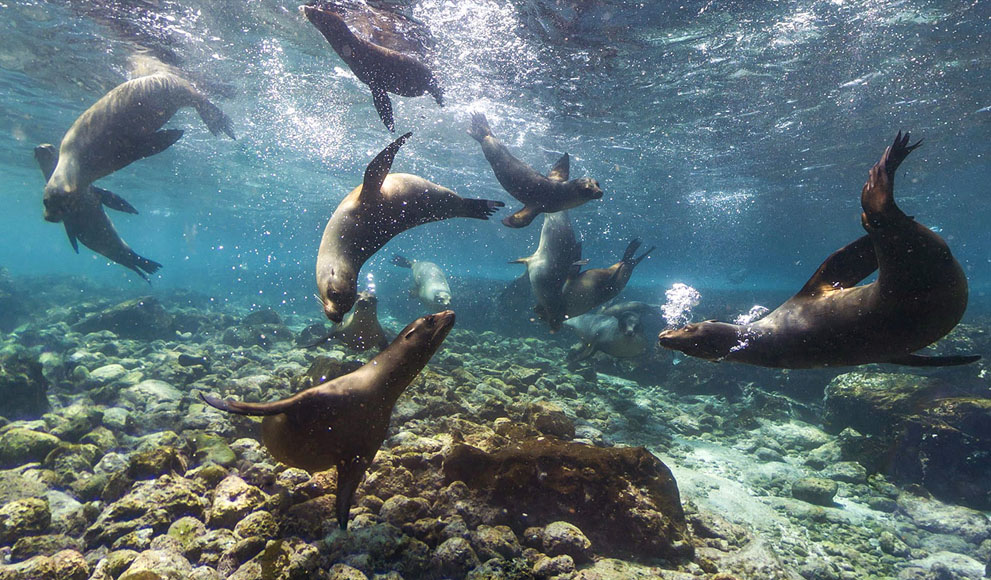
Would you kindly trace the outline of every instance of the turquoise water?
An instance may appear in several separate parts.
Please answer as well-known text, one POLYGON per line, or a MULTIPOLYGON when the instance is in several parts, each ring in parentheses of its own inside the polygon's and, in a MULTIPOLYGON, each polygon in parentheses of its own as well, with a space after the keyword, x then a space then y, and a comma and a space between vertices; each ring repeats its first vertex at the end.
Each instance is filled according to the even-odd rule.
MULTIPOLYGON (((976 298, 990 281, 991 234, 983 222, 988 167, 988 6, 981 2, 897 2, 688 3, 678 8, 622 3, 578 4, 558 10, 535 4, 428 1, 407 8, 434 38, 434 62, 448 98, 444 109, 424 98, 394 98, 398 128, 415 131, 393 170, 417 173, 467 196, 514 202, 498 186, 477 145, 465 133, 469 111, 486 111, 496 133, 520 158, 545 171, 564 150, 573 155, 572 173, 598 178, 606 195, 572 213, 592 264, 613 263, 633 236, 660 247, 633 277, 632 285, 660 290, 679 280, 705 291, 706 287, 798 288, 827 254, 860 235, 858 194, 868 170, 899 129, 927 140, 904 166, 896 191, 907 212, 941 231, 968 272, 976 298)), ((168 126, 187 129, 178 146, 99 181, 99 185, 125 196, 141 213, 137 216, 111 215, 122 236, 136 251, 165 265, 153 282, 156 288, 190 288, 288 306, 299 313, 312 306, 312 268, 322 227, 339 200, 356 185, 369 159, 392 138, 378 122, 367 91, 291 4, 169 3, 123 11, 113 3, 13 2, 2 7, 0 70, 0 164, 4 169, 4 243, 0 263, 16 274, 73 273, 125 288, 142 283, 135 276, 84 249, 75 257, 59 226, 40 220, 42 179, 30 156, 35 143, 57 142, 76 116, 125 77, 126 59, 140 40, 171 56, 208 90, 233 121, 238 141, 212 138, 191 110, 182 110, 168 126)), ((531 253, 540 229, 510 230, 498 224, 453 219, 400 235, 365 267, 377 277, 395 276, 386 259, 395 251, 440 263, 453 276, 511 279, 520 269, 505 262, 531 253)))

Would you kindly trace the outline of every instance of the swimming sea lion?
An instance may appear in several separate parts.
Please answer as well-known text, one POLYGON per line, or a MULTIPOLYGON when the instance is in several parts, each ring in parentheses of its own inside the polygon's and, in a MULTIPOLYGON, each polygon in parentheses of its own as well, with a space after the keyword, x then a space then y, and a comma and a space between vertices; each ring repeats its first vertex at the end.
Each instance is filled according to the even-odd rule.
POLYGON ((451 291, 443 271, 435 263, 422 261, 410 261, 404 257, 397 254, 393 259, 393 264, 400 267, 412 269, 413 287, 410 292, 417 296, 426 307, 449 307, 451 300, 451 291))
POLYGON ((545 177, 512 155, 505 146, 492 133, 484 113, 473 113, 469 135, 481 144, 484 154, 500 183, 509 194, 524 204, 524 208, 503 220, 503 224, 509 227, 520 228, 528 226, 539 213, 553 213, 579 206, 590 200, 602 198, 603 193, 596 180, 585 177, 569 181, 570 157, 566 152, 545 177))
POLYGON ((630 337, 636 333, 650 333, 651 329, 659 329, 665 327, 665 321, 661 310, 658 306, 636 301, 631 301, 614 304, 601 310, 599 314, 615 317, 618 321, 620 331, 630 337))
POLYGON ((370 87, 375 106, 384 124, 391 131, 395 131, 391 103, 388 93, 409 97, 417 97, 429 92, 438 104, 443 106, 443 93, 434 75, 428 67, 413 57, 372 43, 356 36, 339 15, 328 9, 313 5, 305 5, 300 7, 306 17, 321 33, 340 57, 361 81, 370 87))
POLYGON ((509 262, 525 264, 530 283, 537 305, 535 309, 539 317, 548 323, 552 332, 556 332, 565 318, 565 305, 562 292, 563 286, 568 277, 576 274, 581 262, 581 244, 576 238, 566 211, 546 213, 537 249, 533 255, 509 262))
POLYGON ((159 153, 174 144, 184 133, 180 129, 159 130, 181 107, 194 107, 212 134, 225 133, 233 139, 234 135, 228 117, 186 80, 174 74, 158 73, 133 79, 114 88, 83 113, 68 130, 61 143, 56 166, 45 187, 44 197, 45 219, 52 222, 61 221, 83 197, 91 183, 140 159, 159 153))
POLYGON ((565 304, 565 312, 568 317, 579 316, 610 300, 619 294, 626 286, 636 266, 656 248, 652 247, 635 259, 634 255, 642 242, 638 239, 634 239, 629 244, 621 260, 608 268, 598 268, 582 271, 566 281, 562 291, 565 304))
POLYGON ((377 312, 377 297, 370 292, 360 292, 358 296, 353 309, 344 317, 343 321, 335 326, 326 337, 308 346, 308 349, 337 338, 342 343, 352 349, 362 351, 375 347, 384 349, 390 342, 378 319, 377 312))
POLYGON ((805 368, 843 366, 882 362, 914 366, 943 366, 964 364, 979 360, 980 356, 956 356, 934 357, 911 354, 945 336, 961 319, 968 301, 967 278, 942 238, 898 209, 892 194, 895 169, 920 142, 909 146, 909 135, 899 133, 879 162, 871 169, 862 193, 862 224, 868 234, 831 254, 797 294, 760 320, 746 325, 709 321, 659 333, 659 345, 713 361, 727 360, 778 368, 805 368), (855 285, 877 269, 877 280, 867 285, 855 285))
MULTIPOLYGON (((144 279, 150 282, 146 274, 154 274, 162 265, 138 255, 121 239, 109 217, 103 209, 104 205, 123 212, 137 214, 137 210, 124 199, 109 191, 90 185, 77 194, 76 203, 72 204, 69 212, 63 215, 62 222, 73 249, 78 253, 78 242, 82 242, 85 246, 111 260, 131 269, 144 279)), ((58 155, 54 145, 44 144, 36 147, 34 151, 36 159, 46 180, 50 178, 57 164, 58 155)))
POLYGON ((620 321, 616 317, 597 313, 587 313, 564 321, 564 325, 574 329, 582 341, 581 349, 569 352, 568 359, 572 361, 580 361, 591 357, 595 352, 600 351, 618 358, 632 358, 644 354, 647 350, 649 343, 642 331, 642 327, 629 334, 623 331, 620 326, 620 321))
POLYGON ((389 174, 395 154, 412 133, 406 133, 383 150, 366 168, 363 184, 351 191, 339 205, 328 222, 322 237, 317 261, 316 276, 319 294, 326 315, 331 321, 340 322, 354 304, 357 291, 357 275, 363 263, 394 236, 413 227, 435 221, 456 217, 465 217, 486 220, 499 207, 505 206, 502 202, 482 199, 464 199, 452 191, 418 176, 407 174, 389 174))
POLYGON ((399 397, 420 372, 440 346, 454 324, 455 313, 450 310, 420 318, 408 325, 388 347, 356 371, 308 389, 284 400, 268 403, 247 403, 220 399, 203 394, 204 401, 216 408, 238 414, 262 416, 262 440, 275 458, 288 465, 316 473, 337 466, 336 516, 341 529, 346 529, 351 505, 355 491, 386 435, 394 405, 399 397))

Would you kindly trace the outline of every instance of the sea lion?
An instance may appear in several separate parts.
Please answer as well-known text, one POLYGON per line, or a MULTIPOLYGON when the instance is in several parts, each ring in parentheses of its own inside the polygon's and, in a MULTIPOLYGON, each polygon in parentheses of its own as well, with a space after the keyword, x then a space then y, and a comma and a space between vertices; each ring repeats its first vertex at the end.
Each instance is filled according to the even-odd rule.
POLYGON ((642 243, 639 239, 634 239, 630 243, 620 261, 610 267, 589 269, 581 272, 566 281, 562 291, 565 304, 565 314, 569 317, 582 315, 617 296, 626 286, 636 266, 654 250, 653 246, 638 257, 634 258, 635 253, 642 243))
POLYGON ((378 319, 377 310, 377 297, 370 292, 360 292, 358 296, 353 309, 346 315, 341 323, 335 325, 328 335, 313 344, 308 345, 308 349, 337 338, 343 344, 354 350, 363 351, 375 347, 383 350, 390 342, 378 319))
POLYGON ((386 436, 393 408, 398 398, 421 371, 446 338, 455 321, 455 312, 448 310, 419 318, 408 325, 388 347, 356 371, 308 389, 286 399, 269 403, 247 403, 219 399, 205 394, 201 395, 205 402, 218 409, 244 415, 264 416, 262 423, 262 439, 267 448, 278 461, 313 473, 337 466, 336 516, 342 530, 347 527, 350 506, 356 489, 386 436))
POLYGON ((632 336, 637 333, 649 334, 652 329, 659 329, 665 327, 665 321, 661 310, 658 306, 636 301, 631 301, 614 304, 602 309, 599 314, 615 317, 618 321, 620 331, 627 336, 632 336))
POLYGON ((537 249, 533 255, 515 260, 509 263, 521 263, 526 265, 531 288, 537 303, 535 310, 540 318, 547 322, 552 332, 556 332, 565 318, 565 305, 562 292, 563 286, 568 277, 576 274, 581 263, 581 243, 577 241, 567 211, 546 213, 537 249))
POLYGON ((229 118, 185 79, 170 73, 158 73, 129 80, 114 88, 83 113, 68 130, 61 142, 56 166, 45 187, 44 195, 45 219, 52 222, 61 221, 81 200, 93 182, 138 160, 158 153, 173 145, 184 133, 180 129, 160 129, 181 107, 194 107, 210 131, 216 135, 222 132, 234 139, 234 135, 229 118))
POLYGON ((566 152, 553 167, 546 177, 512 155, 505 146, 492 133, 484 113, 473 113, 469 135, 481 144, 483 152, 503 188, 512 196, 524 204, 524 208, 503 220, 503 224, 509 227, 520 228, 528 226, 538 214, 557 212, 580 206, 590 200, 602 198, 603 193, 596 180, 585 177, 569 181, 570 157, 566 152))
MULTIPOLYGON (((113 261, 133 270, 144 279, 150 283, 146 274, 154 274, 162 265, 138 255, 121 239, 109 217, 103 209, 103 205, 125 213, 138 214, 137 210, 123 198, 107 190, 90 185, 78 192, 76 203, 72 204, 69 212, 64 214, 61 220, 73 249, 78 253, 78 242, 82 242, 85 246, 113 261)), ((58 153, 52 144, 44 144, 36 147, 34 151, 35 157, 46 180, 50 178, 57 165, 58 153)))
POLYGON ((619 319, 613 316, 594 313, 587 313, 564 321, 564 325, 569 327, 576 331, 583 343, 579 349, 571 351, 568 356, 568 361, 580 361, 591 357, 595 352, 600 351, 617 358, 632 358, 644 354, 647 350, 649 342, 641 329, 636 329, 631 333, 624 332, 620 325, 619 319))
POLYGON ((307 19, 316 27, 359 80, 370 87, 375 107, 384 124, 390 131, 394 131, 392 106, 388 93, 409 97, 417 97, 429 92, 438 104, 443 106, 443 93, 436 78, 429 68, 414 57, 374 44, 355 35, 340 16, 331 10, 315 5, 305 5, 300 7, 307 19))
POLYGON ((413 287, 410 293, 416 296, 426 307, 448 307, 451 302, 451 291, 443 271, 435 263, 423 261, 411 261, 397 254, 393 258, 393 264, 400 267, 412 269, 413 287))
POLYGON ((968 290, 966 276, 941 237, 900 210, 893 199, 893 184, 896 168, 922 141, 909 145, 909 135, 900 132, 871 171, 861 194, 862 224, 868 234, 831 254, 798 293, 759 321, 744 325, 707 321, 659 333, 659 345, 713 361, 726 360, 776 368, 804 368, 846 366, 873 363, 889 363, 913 366, 943 366, 964 364, 979 360, 979 356, 926 356, 911 354, 943 337, 959 322, 967 306, 968 290), (878 269, 877 281, 864 285, 855 285, 878 269))
POLYGON ((350 192, 339 205, 326 225, 320 245, 316 269, 316 276, 320 299, 326 315, 331 321, 340 322, 354 304, 357 292, 357 275, 364 262, 394 236, 413 227, 435 221, 456 217, 463 217, 487 220, 496 209, 504 206, 503 202, 481 199, 464 199, 452 191, 418 176, 407 174, 389 174, 396 152, 413 133, 406 133, 387 146, 366 168, 363 183, 350 192))

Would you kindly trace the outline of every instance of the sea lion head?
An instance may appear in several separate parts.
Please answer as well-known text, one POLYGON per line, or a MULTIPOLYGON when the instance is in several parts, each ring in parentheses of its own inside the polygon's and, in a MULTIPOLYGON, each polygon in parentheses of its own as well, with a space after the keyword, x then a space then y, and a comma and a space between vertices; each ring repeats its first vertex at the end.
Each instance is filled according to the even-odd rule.
POLYGON ((434 296, 434 300, 437 305, 446 307, 450 305, 451 301, 451 294, 446 291, 437 291, 434 296))
POLYGON ((705 321, 698 323, 693 323, 679 329, 666 330, 660 333, 658 337, 659 345, 666 348, 680 351, 687 355, 714 361, 718 361, 730 353, 733 348, 741 344, 741 338, 737 326, 727 323, 712 321, 705 321))
POLYGON ((398 343, 402 344, 402 352, 406 360, 406 365, 412 368, 422 368, 438 349, 453 327, 455 320, 455 313, 450 309, 445 311, 425 316, 414 321, 401 331, 393 344, 398 343))
POLYGON ((575 179, 572 183, 578 195, 582 200, 586 201, 594 199, 598 199, 603 196, 603 192, 598 183, 597 180, 586 177, 575 179))
POLYGON ((372 292, 363 291, 358 294, 354 306, 355 310, 362 310, 375 309, 377 306, 377 298, 372 292))
POLYGON ((44 220, 51 222, 61 222, 65 216, 72 213, 79 196, 67 186, 53 184, 49 183, 45 187, 43 199, 44 209, 44 220))
POLYGON ((619 330, 626 336, 631 337, 641 332, 642 326, 639 315, 634 312, 626 312, 617 317, 619 322, 619 330))
POLYGON ((357 301, 356 279, 353 275, 345 274, 338 268, 331 268, 329 276, 320 283, 321 293, 318 297, 322 304, 324 312, 328 319, 336 323, 342 322, 345 314, 350 311, 357 301))

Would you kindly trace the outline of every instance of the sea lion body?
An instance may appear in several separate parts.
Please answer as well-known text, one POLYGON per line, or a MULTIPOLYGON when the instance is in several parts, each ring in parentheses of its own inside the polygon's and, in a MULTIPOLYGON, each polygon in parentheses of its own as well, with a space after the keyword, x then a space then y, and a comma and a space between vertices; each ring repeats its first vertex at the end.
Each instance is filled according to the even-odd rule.
POLYGON ((569 181, 570 157, 566 152, 546 177, 515 157, 492 133, 484 114, 474 112, 469 135, 481 144, 484 154, 502 187, 512 196, 524 204, 524 208, 503 220, 504 225, 515 228, 527 227, 539 213, 553 213, 577 207, 593 199, 601 198, 603 193, 596 180, 589 178, 581 178, 569 181))
POLYGON ((454 324, 455 317, 452 310, 419 318, 406 327, 388 347, 356 371, 303 391, 287 399, 270 403, 243 403, 202 395, 205 402, 219 409, 239 414, 264 416, 262 424, 262 440, 275 458, 288 465, 315 472, 337 467, 338 486, 336 504, 337 519, 342 529, 346 528, 351 503, 356 489, 385 438, 394 406, 399 397, 420 372, 440 346, 454 324))
POLYGON ((969 356, 930 357, 911 354, 945 336, 961 320, 969 298, 966 276, 942 237, 904 213, 896 206, 893 195, 894 170, 918 144, 908 146, 908 135, 899 135, 872 169, 862 192, 862 221, 867 234, 829 256, 799 293, 758 321, 744 326, 708 321, 660 333, 659 345, 711 360, 727 360, 777 368, 803 368, 845 366, 884 362, 917 366, 942 366, 971 363, 979 357, 969 356), (861 286, 855 285, 878 269, 877 281, 861 286))
POLYGON ((616 297, 626 286, 636 266, 656 248, 652 247, 635 259, 634 255, 641 243, 639 239, 634 239, 629 244, 621 260, 608 268, 599 268, 584 270, 567 280, 562 290, 564 299, 566 316, 573 317, 584 314, 616 297))
MULTIPOLYGON (((154 274, 162 265, 138 255, 121 238, 102 206, 106 205, 127 213, 137 213, 136 209, 120 197, 108 191, 90 185, 77 194, 76 203, 72 204, 71 211, 63 215, 62 222, 73 249, 78 253, 78 242, 111 260, 131 269, 148 282, 147 274, 154 274)), ((57 164, 57 153, 53 145, 44 144, 35 148, 35 157, 46 179, 51 176, 57 164)))
POLYGON ((535 309, 539 317, 548 323, 552 332, 557 332, 565 318, 565 304, 562 292, 563 286, 568 277, 576 273, 581 259, 581 244, 576 238, 566 211, 562 212, 546 213, 537 249, 533 255, 511 262, 525 264, 530 283, 537 305, 535 309))
POLYGON ((428 93, 433 96, 438 105, 443 105, 443 93, 435 76, 429 68, 414 57, 375 44, 357 36, 350 30, 342 17, 331 10, 312 5, 300 7, 307 19, 319 30, 335 51, 361 82, 369 86, 372 91, 374 103, 382 121, 390 131, 394 130, 391 102, 387 93, 408 97, 415 97, 428 93))
POLYGON ((441 268, 434 263, 425 261, 411 261, 399 255, 395 255, 392 263, 400 267, 410 268, 413 276, 413 286, 410 292, 429 308, 437 307, 444 308, 450 306, 451 300, 451 291, 445 275, 441 268))
POLYGON ((161 152, 176 142, 183 135, 181 130, 159 130, 181 107, 194 106, 213 135, 222 132, 234 138, 229 119, 189 82, 174 74, 157 73, 130 80, 114 88, 83 113, 68 130, 60 145, 57 165, 44 189, 45 220, 59 222, 94 181, 118 170, 137 160, 161 152))
POLYGON ((377 297, 369 292, 360 292, 358 296, 353 309, 344 317, 343 321, 332 329, 327 340, 336 339, 346 346, 354 350, 363 351, 375 347, 383 349, 389 344, 389 340, 378 319, 377 312, 377 297))
POLYGON ((583 344, 580 349, 569 354, 569 359, 575 361, 587 359, 596 352, 600 351, 617 358, 632 358, 640 356, 646 352, 650 343, 643 333, 638 331, 628 334, 621 328, 619 319, 613 316, 593 313, 587 313, 567 320, 563 323, 577 332, 583 344))
POLYGON ((318 254, 316 276, 319 292, 318 296, 323 304, 325 313, 331 321, 340 322, 354 304, 357 293, 357 275, 364 262, 397 234, 419 225, 455 217, 466 217, 485 220, 504 203, 490 200, 460 198, 455 192, 415 175, 398 173, 388 174, 395 154, 411 133, 407 133, 393 142, 377 156, 367 168, 363 184, 352 190, 339 205, 325 227, 318 254))

